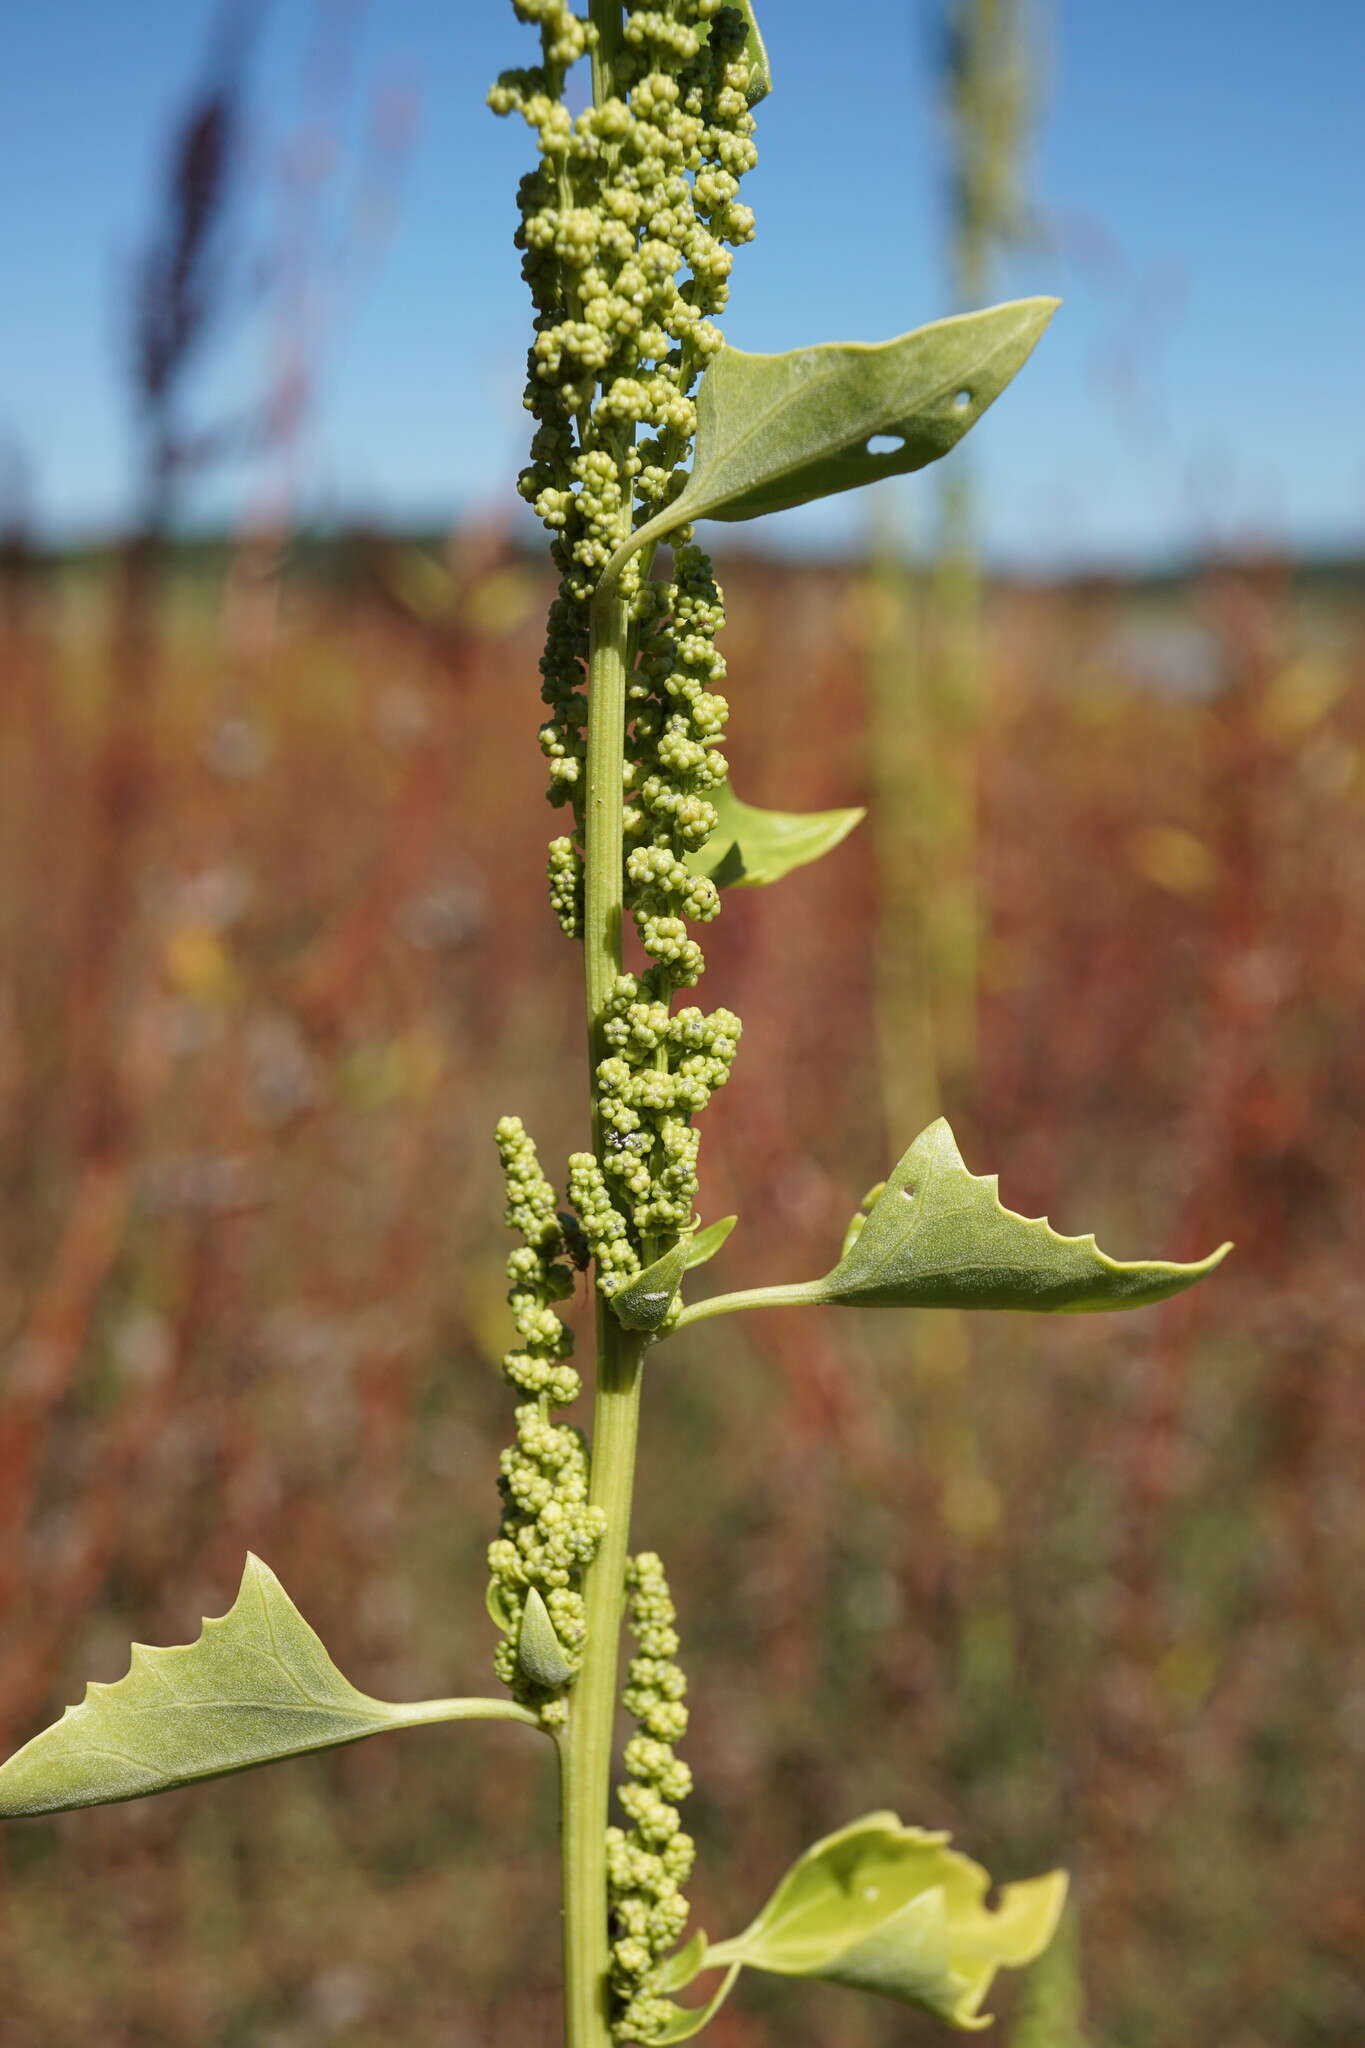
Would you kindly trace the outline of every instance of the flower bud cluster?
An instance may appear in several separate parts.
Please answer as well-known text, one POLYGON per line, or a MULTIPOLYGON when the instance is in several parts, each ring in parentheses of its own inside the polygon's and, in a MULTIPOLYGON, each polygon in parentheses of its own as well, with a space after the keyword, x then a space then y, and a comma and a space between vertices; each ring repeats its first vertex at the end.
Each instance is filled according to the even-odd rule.
POLYGON ((726 674, 715 640, 725 621, 721 597, 708 557, 691 542, 675 546, 672 580, 649 582, 639 596, 639 657, 629 682, 628 788, 624 816, 626 854, 625 899, 660 992, 695 985, 705 967, 700 944, 687 932, 687 922, 708 923, 719 913, 719 896, 714 882, 691 872, 685 859, 703 846, 716 825, 716 810, 708 798, 726 780, 727 764, 720 750, 729 704, 715 687, 726 674))
POLYGON ((599 1290, 608 1295, 617 1292, 641 1270, 642 1260, 632 1241, 625 1219, 616 1209, 599 1161, 592 1153, 579 1153, 569 1156, 569 1198, 580 1221, 591 1258, 594 1263, 599 1290))
MULTIPOLYGON (((597 1068, 598 1110, 605 1135, 603 1191, 610 1185, 617 1226, 624 1220, 637 1237, 673 1240, 691 1225, 697 1191, 696 1165, 699 1137, 692 1120, 728 1078, 741 1033, 740 1019, 724 1007, 707 1014, 692 1006, 670 1013, 666 1002, 648 986, 653 978, 624 974, 615 980, 602 1033, 611 1051, 597 1068)), ((606 1292, 615 1292, 617 1271, 631 1276, 619 1254, 598 1277, 606 1292)))
POLYGON ((552 1188, 542 1173, 534 1145, 518 1117, 504 1117, 495 1132, 507 1189, 506 1222, 526 1240, 508 1259, 509 1296, 520 1343, 503 1357, 504 1375, 524 1397, 515 1410, 516 1440, 501 1456, 499 1482, 503 1505, 499 1534, 489 1549, 490 1606, 505 1627, 493 1661, 498 1676, 522 1703, 536 1708, 549 1726, 564 1722, 565 1698, 531 1682, 519 1668, 517 1647, 522 1611, 530 1588, 539 1589, 569 1665, 578 1669, 585 1638, 580 1578, 603 1538, 604 1517, 588 1504, 589 1457, 580 1431, 551 1421, 551 1410, 574 1400, 580 1391, 579 1375, 569 1362, 574 1338, 553 1307, 572 1293, 574 1278, 552 1188))
MULTIPOLYGON (((634 528, 679 492, 696 422, 692 388, 722 339, 712 320, 726 304, 733 249, 753 236, 753 214, 737 200, 742 176, 755 162, 744 17, 720 0, 672 0, 657 7, 628 0, 611 96, 571 117, 562 100, 566 71, 594 42, 594 29, 563 0, 514 0, 518 15, 541 26, 542 63, 502 75, 489 97, 495 112, 520 114, 537 135, 539 166, 521 182, 518 242, 536 311, 524 404, 537 423, 519 488, 548 528, 561 580, 541 661, 542 695, 550 714, 541 732, 553 803, 572 808, 575 829, 550 848, 551 898, 560 923, 573 936, 581 930, 581 848, 589 601, 602 569, 634 528)), ((707 780, 703 759, 711 750, 704 708, 698 726, 684 691, 660 708, 644 705, 639 764, 682 802, 724 779, 717 754, 707 780)), ((687 884, 651 870, 632 885, 659 900, 643 910, 647 949, 679 986, 692 984, 701 970, 695 943, 673 929, 687 884)), ((683 636, 706 629, 689 617, 696 593, 644 581, 634 557, 620 578, 644 648, 654 643, 654 670, 644 695, 658 698, 661 623, 680 604, 683 636)), ((641 846, 677 851, 680 833, 656 834, 653 802, 645 799, 641 846)), ((703 888, 691 916, 714 916, 714 903, 703 888)), ((687 829, 709 831, 704 810, 691 813, 687 829)))
POLYGON ((661 1561, 654 1553, 642 1553, 629 1561, 627 1617, 637 1644, 623 1701, 640 1728, 624 1750, 628 1781, 617 1790, 631 1827, 608 1829, 608 1902, 612 1937, 611 1979, 616 2011, 614 2031, 618 2039, 648 2043, 656 2039, 673 2008, 650 1991, 650 1981, 661 1958, 676 1944, 686 1925, 690 1908, 681 1888, 690 1875, 695 1855, 692 1839, 680 1829, 677 1803, 691 1791, 691 1772, 673 1748, 687 1730, 686 1679, 675 1659, 679 1644, 674 1607, 661 1561))

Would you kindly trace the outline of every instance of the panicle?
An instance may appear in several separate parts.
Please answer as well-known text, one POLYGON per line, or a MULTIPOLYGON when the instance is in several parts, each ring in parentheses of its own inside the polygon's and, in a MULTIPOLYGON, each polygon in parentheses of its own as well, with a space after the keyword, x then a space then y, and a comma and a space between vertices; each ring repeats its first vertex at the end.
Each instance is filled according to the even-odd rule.
POLYGON ((585 1636, 581 1579, 605 1532, 601 1512, 588 1504, 589 1462, 581 1431, 552 1421, 552 1409, 575 1400, 580 1390, 579 1374, 569 1362, 574 1338, 553 1307, 572 1293, 574 1277, 553 1190, 541 1171, 535 1146, 518 1117, 503 1117, 496 1133, 507 1193, 506 1222, 526 1240, 508 1258, 509 1295, 519 1342, 503 1356, 503 1373, 524 1398, 515 1409, 516 1438, 500 1459, 499 1487, 503 1505, 498 1537, 489 1548, 490 1606, 505 1631, 494 1655, 495 1671, 521 1703, 537 1709, 548 1726, 563 1723, 566 1710, 562 1687, 539 1685, 522 1670, 517 1649, 523 1610, 532 1587, 541 1593, 569 1668, 568 1684, 580 1665, 585 1636))
MULTIPOLYGON (((551 841, 547 866, 552 908, 567 936, 582 937, 589 604, 603 567, 629 534, 681 491, 695 431, 694 384, 722 340, 714 322, 727 302, 733 248, 752 238, 753 216, 739 201, 740 181, 755 161, 744 16, 716 0, 626 5, 612 96, 572 117, 562 102, 567 69, 593 47, 592 26, 559 0, 538 0, 516 11, 541 29, 542 63, 502 75, 489 98, 497 112, 520 114, 537 136, 538 165, 521 183, 518 241, 535 311, 524 404, 536 425, 519 488, 547 527, 560 577, 540 665, 546 717, 540 731, 552 804, 569 812, 569 827, 551 841)), ((607 1021, 613 1053, 596 1075, 607 1144, 595 1184, 575 1161, 570 1191, 598 1261, 598 1285, 610 1293, 693 1220, 697 1140, 691 1121, 727 1074, 740 1027, 728 1012, 683 1011, 673 1031, 665 1014, 673 995, 699 981, 705 961, 694 929, 718 915, 718 890, 689 864, 717 824, 712 795, 726 781, 724 663, 715 644, 725 616, 709 559, 681 528, 666 576, 632 556, 621 579, 632 617, 627 713, 623 896, 646 963, 607 1021), (656 1011, 665 1021, 647 1037, 638 1013, 656 1011)))
POLYGON ((612 1934, 611 1969, 616 2008, 615 2034, 621 2040, 651 2042, 673 2010, 650 1989, 657 1965, 683 1934, 690 1908, 681 1888, 691 1874, 695 1853, 692 1838, 682 1831, 676 1805, 691 1791, 691 1770, 674 1752, 687 1727, 686 1680, 675 1658, 679 1647, 674 1606, 660 1558, 646 1551, 630 1560, 627 1575, 627 1620, 637 1645, 623 1699, 638 1728, 624 1750, 628 1781, 618 1788, 618 1798, 631 1826, 608 1829, 608 1901, 612 1934))

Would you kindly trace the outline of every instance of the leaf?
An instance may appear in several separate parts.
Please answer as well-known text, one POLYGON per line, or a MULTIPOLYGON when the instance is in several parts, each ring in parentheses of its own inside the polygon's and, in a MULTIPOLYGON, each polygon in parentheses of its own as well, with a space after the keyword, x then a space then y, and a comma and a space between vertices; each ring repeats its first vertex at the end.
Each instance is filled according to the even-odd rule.
POLYGON ((919 1135, 880 1190, 874 1189, 849 1225, 838 1264, 820 1280, 735 1291, 686 1305, 676 1320, 678 1330, 709 1317, 752 1308, 830 1304, 851 1306, 1090 1312, 1146 1306, 1184 1290, 1216 1268, 1232 1247, 1226 1242, 1203 1260, 1187 1264, 1165 1261, 1119 1262, 1099 1250, 1092 1235, 1068 1237, 1055 1232, 1045 1218, 1026 1218, 1000 1204, 996 1176, 973 1176, 965 1166, 948 1123, 940 1118, 919 1135))
MULTIPOLYGON (((671 2006, 671 2016, 651 2038, 665 2048, 692 2038, 707 2025, 727 1999, 739 1975, 741 1964, 734 1961, 727 1970, 718 1988, 704 2005, 699 2007, 671 2006)), ((687 1943, 657 1966, 650 1980, 650 1990, 658 1996, 684 1988, 708 1966, 708 1938, 700 1929, 687 1943)))
POLYGON ((670 2017, 653 2037, 654 2042, 665 2048, 692 2038, 707 2025, 727 1999, 738 1977, 742 1965, 736 1961, 730 1966, 716 1991, 704 2006, 693 2008, 674 2006, 670 2017))
POLYGON ((728 521, 753 518, 921 468, 947 454, 992 403, 1026 361, 1059 302, 1050 298, 1032 298, 942 320, 882 344, 830 343, 772 355, 750 354, 727 344, 710 363, 698 387, 696 453, 689 479, 677 499, 634 533, 608 565, 608 577, 633 551, 702 516, 728 521), (880 451, 869 446, 878 437, 900 443, 880 451))
POLYGON ((1052 1936, 1064 1901, 1067 1879, 1061 1871, 1002 1887, 998 1909, 984 1905, 991 1879, 984 1869, 948 1846, 949 1836, 902 1825, 894 1813, 875 1813, 814 1844, 789 1870, 762 1911, 741 1936, 709 1948, 704 1967, 743 1965, 872 1991, 920 2007, 959 2028, 978 2029, 990 2023, 979 2011, 998 1968, 1025 1965, 1041 1953, 1052 1936))
POLYGON ((759 886, 776 882, 792 870, 815 860, 838 845, 866 815, 862 807, 802 813, 765 810, 742 801, 726 783, 710 797, 718 815, 716 828, 705 846, 685 857, 685 863, 693 873, 710 877, 720 886, 759 886))
POLYGON ((267 1565, 249 1554, 237 1598, 227 1615, 205 1620, 200 1638, 192 1645, 161 1649, 133 1644, 128 1675, 113 1684, 90 1683, 84 1699, 0 1767, 0 1817, 16 1817, 125 1800, 371 1736, 388 1729, 463 1718, 509 1718, 537 1725, 535 1717, 509 1701, 468 1699, 394 1706, 365 1696, 344 1678, 267 1565))
POLYGON ((685 1248, 685 1268, 689 1270, 708 1262, 724 1245, 739 1220, 735 1214, 720 1219, 694 1233, 683 1241, 685 1248))
POLYGON ((966 1169, 947 1121, 940 1118, 919 1135, 895 1168, 858 1234, 813 1298, 850 1305, 1089 1312, 1145 1305, 1182 1291, 1217 1266, 1230 1248, 1227 1244, 1195 1264, 1114 1261, 1098 1249, 1093 1236, 1065 1237, 1053 1230, 1045 1218, 1028 1219, 1001 1205, 995 1175, 977 1177, 966 1169))
POLYGON ((529 1590, 523 1607, 517 1645, 517 1660, 522 1673, 535 1684, 552 1691, 562 1687, 573 1674, 573 1667, 565 1655, 542 1595, 533 1585, 529 1590))
POLYGON ((746 89, 746 103, 751 109, 771 92, 773 84, 771 66, 765 43, 758 24, 752 0, 728 0, 746 20, 748 31, 744 52, 750 67, 749 83, 746 89))
POLYGON ((611 1306, 619 1321, 627 1328, 651 1332, 658 1330, 666 1320, 675 1299, 688 1263, 688 1238, 682 1238, 659 1258, 641 1271, 620 1290, 609 1297, 611 1306))
POLYGON ((684 1945, 665 1958, 655 1967, 650 1980, 650 1990, 662 1994, 685 1987, 704 1969, 709 1938, 699 1929, 684 1945))

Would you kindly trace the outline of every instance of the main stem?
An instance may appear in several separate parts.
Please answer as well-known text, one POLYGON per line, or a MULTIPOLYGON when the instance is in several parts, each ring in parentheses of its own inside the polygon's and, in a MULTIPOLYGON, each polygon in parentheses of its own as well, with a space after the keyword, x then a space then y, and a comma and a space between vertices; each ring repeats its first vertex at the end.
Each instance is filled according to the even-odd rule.
MULTIPOLYGON (((606 1854, 620 1639, 622 1629, 644 1339, 620 1326, 601 1294, 596 1307, 596 1369, 589 1498, 606 1516, 603 1542, 584 1579, 586 1641, 583 1662, 570 1697, 568 1726, 561 1737, 561 1818, 566 2048, 611 2048, 606 1854)), ((596 1071, 606 1050, 601 1029, 615 978, 623 971, 623 787, 629 615, 615 578, 607 576, 598 587, 590 614, 589 703, 584 820, 585 874, 584 955, 594 1150, 602 1155, 596 1071)), ((613 94, 622 27, 621 0, 590 0, 589 15, 598 35, 592 57, 592 89, 598 106, 613 94)))
MULTIPOLYGON (((605 1538, 584 1579, 586 1643, 582 1666, 570 1696, 569 1722, 561 1740, 561 1818, 566 2036, 568 2048, 608 2048, 612 2040, 609 2003, 606 1851, 620 1637, 622 1625, 644 1339, 618 1323, 605 1299, 597 1297, 597 1366, 592 1436, 591 1501, 605 1513, 605 1538)), ((585 832, 586 861, 584 943, 595 1146, 601 1147, 595 1068, 605 1052, 600 1031, 614 980, 622 970, 623 854, 622 826, 628 611, 613 584, 600 589, 591 610, 585 832)))

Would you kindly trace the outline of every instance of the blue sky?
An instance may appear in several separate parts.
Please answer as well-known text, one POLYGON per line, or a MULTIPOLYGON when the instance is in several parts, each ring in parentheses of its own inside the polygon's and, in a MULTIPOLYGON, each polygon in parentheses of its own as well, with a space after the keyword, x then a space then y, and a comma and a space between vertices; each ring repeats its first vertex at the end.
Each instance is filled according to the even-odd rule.
MULTIPOLYGON (((1208 544, 1262 538, 1302 548, 1365 546, 1365 229, 1364 12, 1355 0, 1052 1, 1039 9, 1046 65, 1029 177, 1045 233, 1002 274, 999 296, 1056 291, 1066 302, 1034 361, 973 438, 994 555, 1020 564, 1151 562, 1208 544)), ((347 253, 310 317, 317 367, 316 402, 287 480, 296 500, 316 515, 408 517, 506 509, 525 434, 519 399, 527 315, 511 236, 515 180, 528 161, 526 131, 486 114, 482 92, 500 66, 527 60, 533 39, 502 0, 275 0, 253 69, 253 166, 260 233, 279 232, 286 154, 317 109, 318 18, 339 22, 350 62, 321 120, 337 134, 339 169, 321 186, 317 213, 347 253), (383 248, 355 230, 357 171, 375 95, 395 89, 420 100, 383 248)), ((92 0, 51 0, 9 18, 0 142, 0 268, 7 310, 0 342, 0 442, 22 451, 36 513, 53 533, 109 527, 128 506, 130 463, 120 292, 152 203, 170 124, 200 66, 215 8, 201 0, 111 9, 92 0)), ((760 111, 761 164, 746 186, 760 235, 739 257, 727 332, 750 350, 835 338, 881 339, 949 309, 941 257, 943 136, 935 113, 931 0, 768 0, 763 15, 777 86, 760 111)), ((255 389, 279 340, 278 326, 255 321, 204 368, 204 412, 255 389)), ((868 509, 856 496, 765 522, 764 540, 799 546, 856 542, 868 509)), ((280 484, 240 470, 201 490, 194 510, 212 519, 280 484)), ((933 474, 889 489, 908 531, 928 531, 933 474)))

